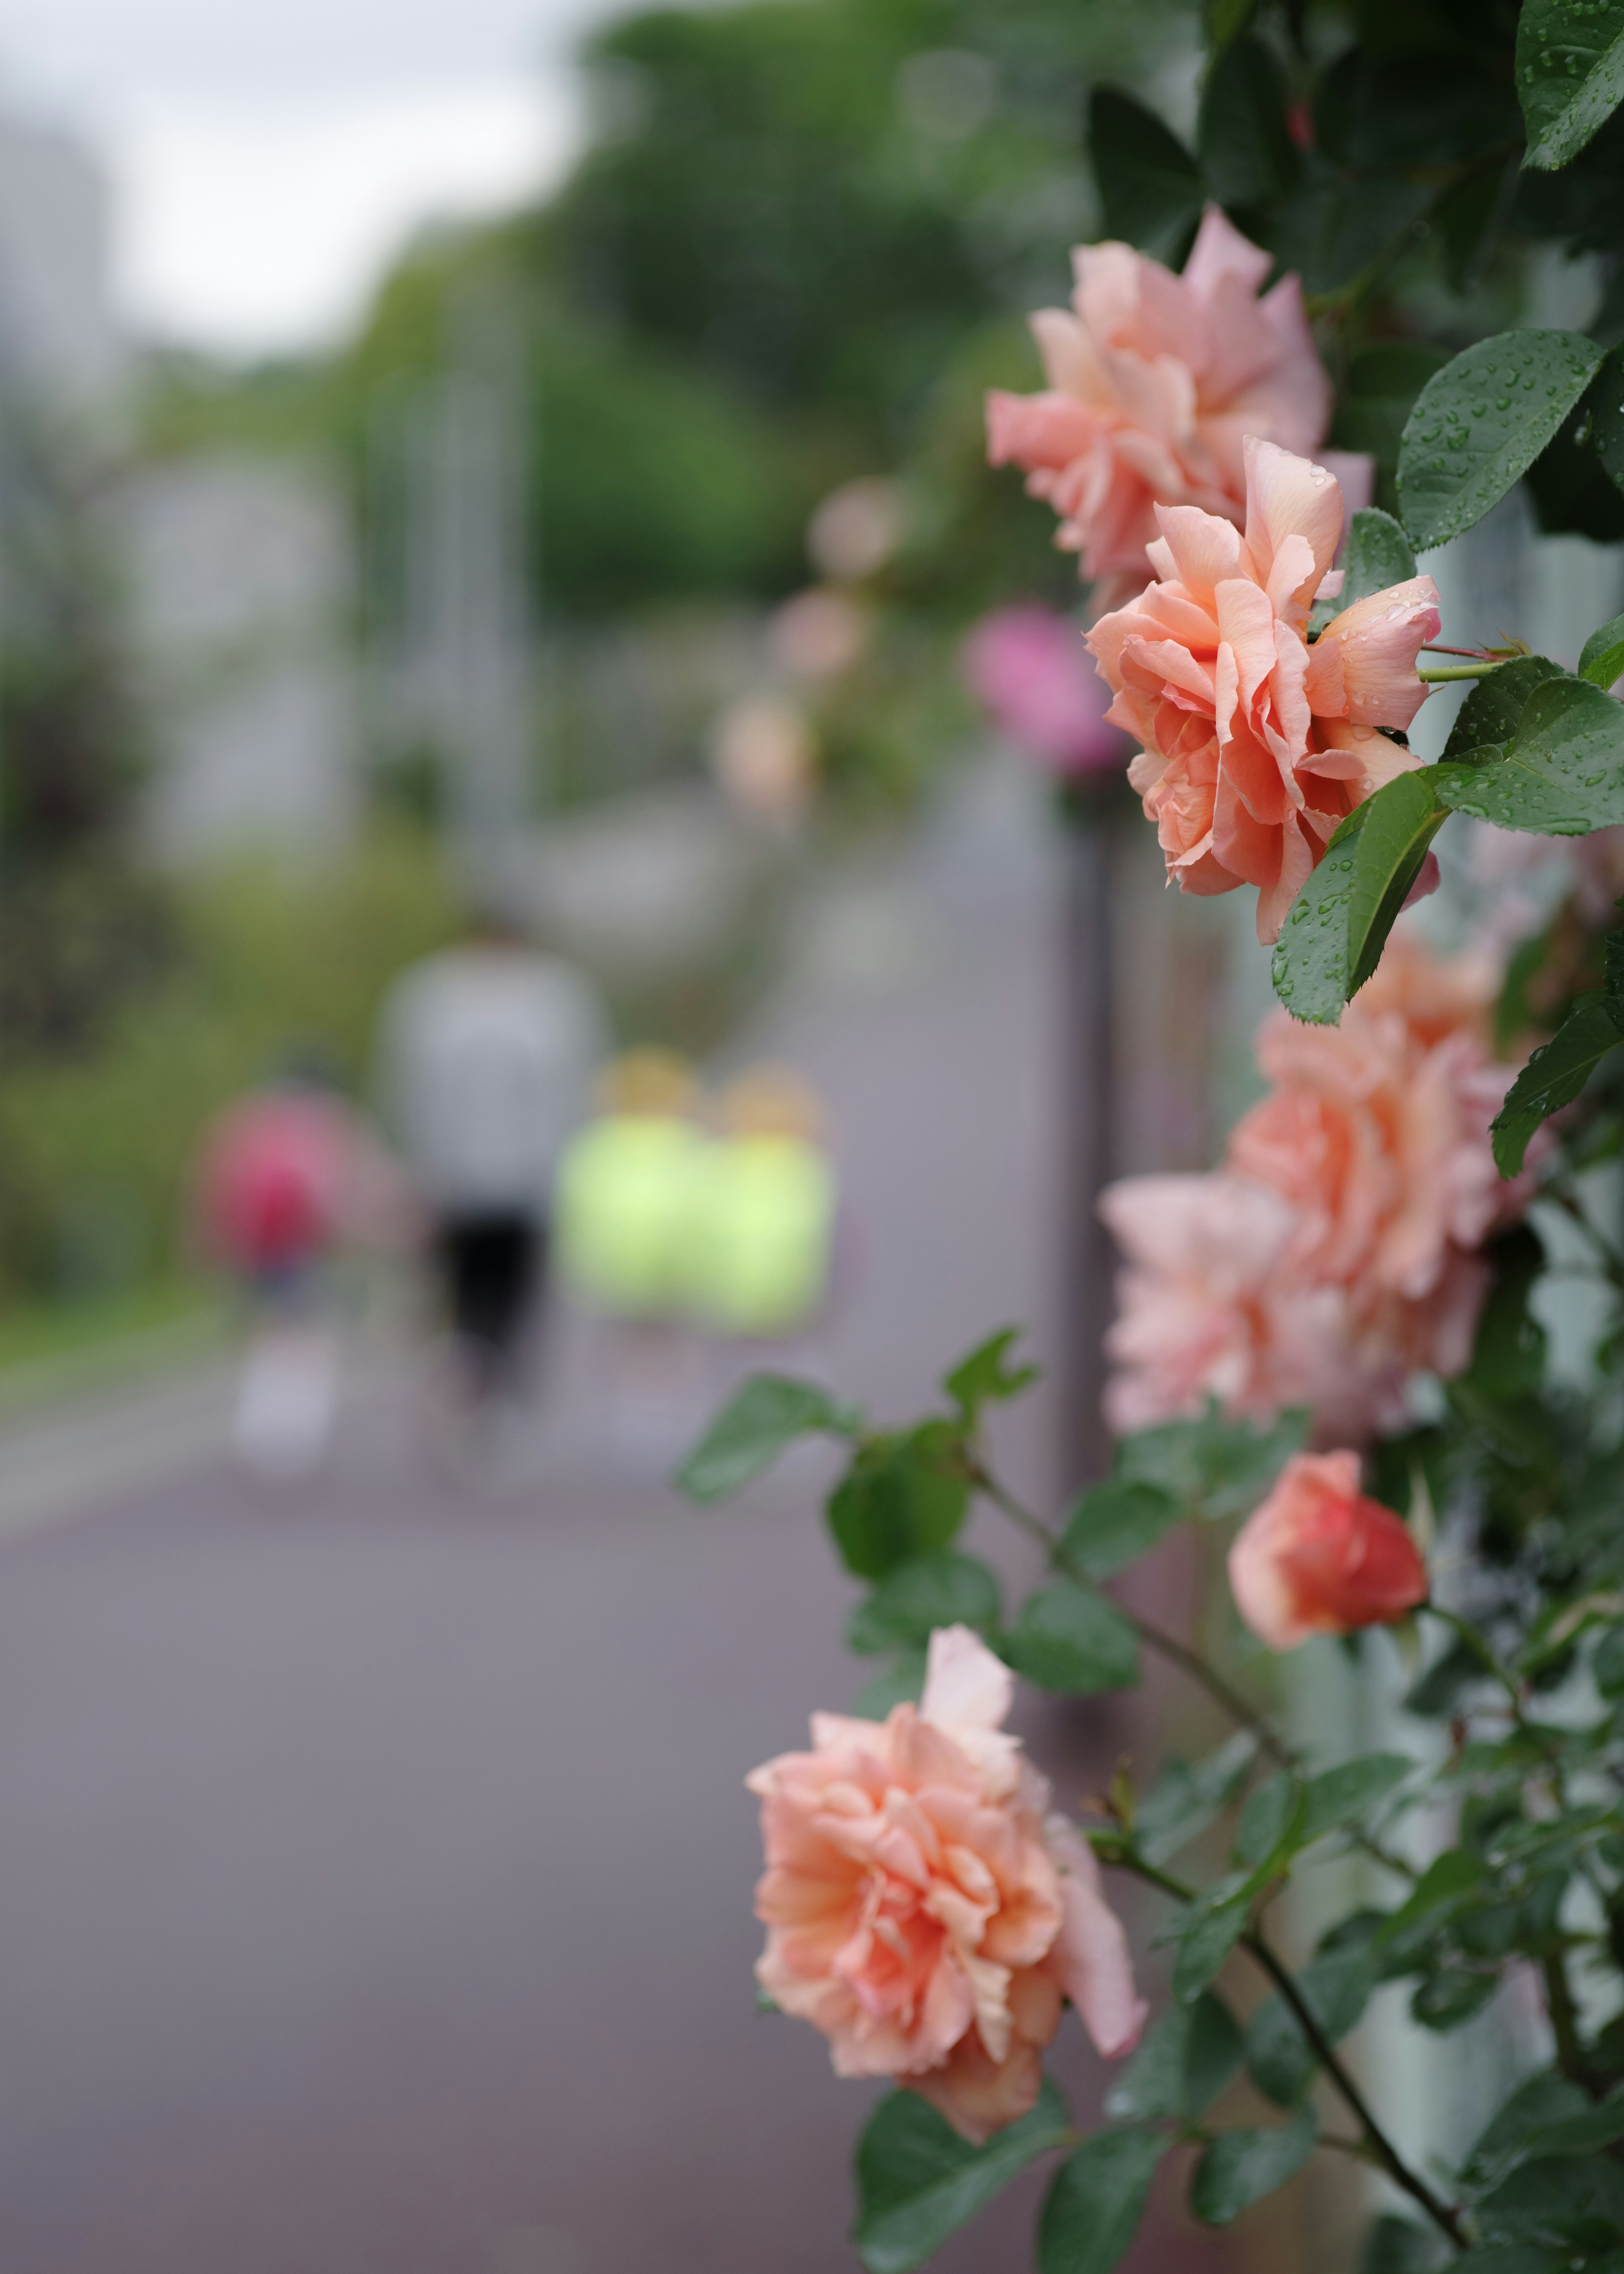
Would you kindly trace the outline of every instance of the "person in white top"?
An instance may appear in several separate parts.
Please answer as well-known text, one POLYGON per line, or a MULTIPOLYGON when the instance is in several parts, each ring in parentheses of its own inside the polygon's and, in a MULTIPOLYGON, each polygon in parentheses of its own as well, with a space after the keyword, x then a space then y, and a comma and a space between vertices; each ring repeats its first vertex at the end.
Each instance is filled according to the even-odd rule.
POLYGON ((571 965, 531 945, 513 924, 490 915, 463 944, 425 959, 397 980, 383 1008, 380 1037, 384 1114, 431 1213, 434 1254, 455 1339, 473 1391, 483 1398, 511 1389, 529 1323, 545 1284, 551 1186, 559 1156, 590 1103, 592 1078, 609 1045, 607 1021, 595 990, 571 965))

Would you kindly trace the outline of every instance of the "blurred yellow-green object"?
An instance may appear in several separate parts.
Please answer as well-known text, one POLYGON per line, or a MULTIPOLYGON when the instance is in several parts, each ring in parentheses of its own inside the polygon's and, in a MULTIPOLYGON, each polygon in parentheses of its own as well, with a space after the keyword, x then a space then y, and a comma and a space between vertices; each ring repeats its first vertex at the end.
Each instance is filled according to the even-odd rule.
POLYGON ((820 1307, 828 1288, 837 1201, 834 1174, 823 1152, 801 1137, 778 1133, 742 1134, 710 1146, 696 1185, 689 1242, 688 1299, 693 1314, 714 1330, 740 1337, 763 1337, 787 1332, 805 1323, 820 1307))
POLYGON ((671 1316, 683 1306, 696 1184, 703 1178, 709 1142, 689 1120, 675 1113, 610 1112, 590 1123, 572 1140, 560 1163, 554 1192, 554 1230, 560 1270, 575 1292, 590 1308, 611 1317, 650 1320, 671 1316))

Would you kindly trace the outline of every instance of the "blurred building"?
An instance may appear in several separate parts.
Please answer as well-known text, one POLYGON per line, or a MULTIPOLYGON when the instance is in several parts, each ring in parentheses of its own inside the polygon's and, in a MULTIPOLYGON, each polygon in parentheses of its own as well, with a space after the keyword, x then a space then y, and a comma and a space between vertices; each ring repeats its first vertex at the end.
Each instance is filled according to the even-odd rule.
POLYGON ((130 484, 122 508, 132 630, 143 665, 162 760, 148 792, 148 827, 154 847, 167 862, 185 862, 218 852, 260 847, 314 857, 344 842, 357 813, 360 738, 358 681, 350 636, 355 572, 349 518, 338 485, 319 466, 213 452, 162 463, 130 484))
POLYGON ((92 153, 65 131, 0 112, 0 385, 26 399, 40 398, 76 413, 105 410, 114 403, 125 372, 126 356, 114 318, 109 288, 110 197, 105 176, 92 153))

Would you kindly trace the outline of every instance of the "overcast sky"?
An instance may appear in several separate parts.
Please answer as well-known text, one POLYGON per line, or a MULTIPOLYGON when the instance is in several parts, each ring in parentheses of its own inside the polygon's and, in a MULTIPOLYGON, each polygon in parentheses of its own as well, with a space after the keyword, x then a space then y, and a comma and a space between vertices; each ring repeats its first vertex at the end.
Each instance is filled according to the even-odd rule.
POLYGON ((433 215, 499 211, 559 177, 577 143, 578 110, 566 56, 584 24, 620 9, 614 0, 0 0, 0 93, 9 106, 75 126, 101 154, 115 192, 115 291, 137 331, 242 356, 330 342, 354 321, 384 264, 417 223, 433 215))

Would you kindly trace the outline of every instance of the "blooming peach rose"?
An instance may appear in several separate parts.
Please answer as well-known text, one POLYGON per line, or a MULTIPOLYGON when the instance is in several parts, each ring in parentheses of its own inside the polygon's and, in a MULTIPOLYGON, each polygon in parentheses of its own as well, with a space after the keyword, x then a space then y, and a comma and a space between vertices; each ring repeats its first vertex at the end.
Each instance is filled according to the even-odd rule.
POLYGON ((1036 2104, 1042 2056, 1069 1996, 1101 2054, 1124 2054, 1136 2043, 1145 2018, 1120 1923, 1103 1900, 1094 1852, 1064 1819, 1048 1814, 1049 1789, 1001 1727, 1013 1692, 1010 1672, 966 1627, 933 1633, 921 1705, 898 1705, 883 1724, 820 1713, 812 1719, 813 1751, 781 1756, 752 1773, 747 1783, 760 1798, 768 1868, 756 1890, 756 1912, 769 1930, 757 1978, 783 2011, 809 2020, 830 2038, 838 2074, 891 2076, 927 2097, 964 2136, 979 2142, 1036 2104))
POLYGON ((1425 1600, 1430 1588, 1425 1564, 1404 1523, 1392 1510, 1359 1493, 1359 1457, 1349 1449, 1321 1455, 1299 1455, 1288 1461, 1269 1495, 1244 1524, 1229 1550, 1229 1569, 1234 1599, 1247 1625, 1273 1650, 1288 1651, 1316 1633, 1339 1633, 1393 1620, 1425 1600))
MULTIPOLYGON (((1256 434, 1301 454, 1319 448, 1330 415, 1331 394, 1304 313, 1299 278, 1288 275, 1259 298, 1272 258, 1240 235, 1216 206, 1208 205, 1182 276, 1124 244, 1110 242, 1075 251, 1072 311, 1042 310, 1031 320, 1049 387, 1030 396, 996 391, 988 396, 989 456, 995 466, 1014 462, 1028 471, 1027 491, 1050 503, 1062 519, 1056 542, 1080 553, 1084 577, 1142 578, 1146 547, 1157 535, 1153 506, 1190 504, 1239 522, 1245 495, 1243 439, 1256 434)), ((1340 455, 1357 506, 1370 502, 1371 461, 1340 455)))
POLYGON ((1119 1180, 1101 1195, 1100 1209, 1127 1262, 1118 1282, 1119 1316, 1107 1335, 1106 1351, 1116 1369, 1106 1393, 1107 1419, 1120 1434, 1198 1410, 1214 1397, 1230 1412, 1265 1416, 1295 1404, 1318 1407, 1337 1397, 1344 1355, 1344 1306, 1336 1290, 1314 1286, 1282 1268, 1297 1227, 1290 1205, 1261 1185, 1220 1173, 1147 1176, 1119 1180))
POLYGON ((1379 728, 1407 729, 1428 691, 1415 670, 1419 650, 1440 629, 1437 588, 1421 576, 1356 602, 1331 620, 1311 649, 1305 640, 1311 605, 1327 576, 1344 521, 1342 493, 1333 473, 1253 437, 1244 443, 1247 492, 1246 533, 1194 507, 1155 507, 1162 535, 1147 551, 1161 580, 1095 624, 1087 640, 1115 699, 1107 715, 1142 745, 1129 774, 1158 831, 1169 872, 1185 891, 1207 894, 1257 885, 1259 938, 1270 942, 1342 818, 1417 759, 1379 728))
POLYGON ((1402 1417, 1408 1382, 1417 1371, 1452 1374, 1466 1364, 1488 1276, 1478 1253, 1485 1239, 1526 1206, 1530 1182, 1502 1183, 1494 1168, 1488 1130, 1514 1072, 1489 1057, 1486 1010, 1495 990, 1492 967, 1478 958, 1443 962, 1402 930, 1393 936, 1378 972, 1335 1028, 1304 1026, 1277 1011, 1259 1028, 1256 1054, 1271 1089, 1236 1126, 1217 1175, 1126 1179, 1109 1188, 1101 1207, 1126 1259, 1108 1351, 1116 1367, 1106 1406, 1114 1427, 1129 1430, 1191 1412, 1214 1397, 1230 1412, 1263 1414, 1298 1403, 1313 1410, 1320 1434, 1350 1441, 1402 1417))

